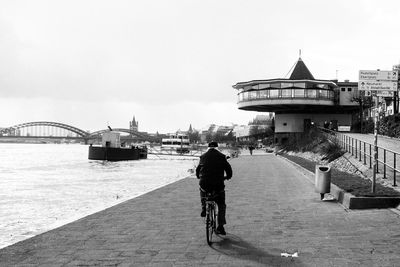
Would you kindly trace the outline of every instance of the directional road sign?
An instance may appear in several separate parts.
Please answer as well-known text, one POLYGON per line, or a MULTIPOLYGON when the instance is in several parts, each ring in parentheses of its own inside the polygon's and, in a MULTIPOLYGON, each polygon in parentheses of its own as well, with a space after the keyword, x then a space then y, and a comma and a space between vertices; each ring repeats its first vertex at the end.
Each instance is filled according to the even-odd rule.
POLYGON ((398 72, 397 70, 389 71, 368 70, 360 70, 359 73, 359 81, 398 81, 398 72))
POLYGON ((363 91, 397 91, 398 87, 398 83, 393 81, 372 81, 360 80, 358 84, 358 90, 363 91))

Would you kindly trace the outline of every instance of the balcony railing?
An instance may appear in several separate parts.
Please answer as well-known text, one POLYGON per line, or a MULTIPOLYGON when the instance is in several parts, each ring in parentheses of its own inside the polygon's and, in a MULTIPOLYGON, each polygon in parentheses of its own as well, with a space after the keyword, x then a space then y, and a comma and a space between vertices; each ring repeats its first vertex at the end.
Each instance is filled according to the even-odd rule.
POLYGON ((334 93, 332 90, 318 89, 289 89, 271 89, 251 91, 246 91, 238 93, 238 102, 257 100, 284 99, 300 99, 323 100, 329 100, 334 101, 334 93))

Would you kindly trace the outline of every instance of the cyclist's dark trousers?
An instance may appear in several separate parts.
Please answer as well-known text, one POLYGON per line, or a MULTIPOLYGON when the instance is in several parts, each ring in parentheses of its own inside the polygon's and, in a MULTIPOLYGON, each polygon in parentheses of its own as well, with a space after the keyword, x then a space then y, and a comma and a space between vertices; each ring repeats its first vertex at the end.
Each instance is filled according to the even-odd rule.
MULTIPOLYGON (((216 204, 217 202, 218 208, 218 225, 225 225, 226 223, 226 212, 225 195, 225 191, 223 191, 219 193, 215 199, 216 204)), ((200 195, 202 208, 205 210, 205 201, 204 197, 206 197, 206 193, 201 190, 200 191, 200 195)))

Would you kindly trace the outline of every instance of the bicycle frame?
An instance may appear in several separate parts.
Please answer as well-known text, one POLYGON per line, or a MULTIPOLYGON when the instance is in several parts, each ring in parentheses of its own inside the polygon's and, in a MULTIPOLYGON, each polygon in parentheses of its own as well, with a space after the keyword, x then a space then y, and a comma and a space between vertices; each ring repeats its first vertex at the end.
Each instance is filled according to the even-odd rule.
POLYGON ((216 230, 218 211, 218 207, 216 203, 213 199, 214 199, 216 195, 214 194, 208 193, 206 197, 205 196, 206 210, 206 236, 208 245, 212 245, 212 237, 215 232, 216 234, 216 230))

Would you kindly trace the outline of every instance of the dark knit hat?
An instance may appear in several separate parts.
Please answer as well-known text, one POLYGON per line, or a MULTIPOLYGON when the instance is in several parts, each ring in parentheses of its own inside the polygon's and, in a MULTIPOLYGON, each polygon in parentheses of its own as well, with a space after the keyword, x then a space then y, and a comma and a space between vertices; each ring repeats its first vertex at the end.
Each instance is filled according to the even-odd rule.
POLYGON ((218 147, 218 143, 214 141, 210 142, 208 145, 208 147, 212 147, 213 148, 218 147))

